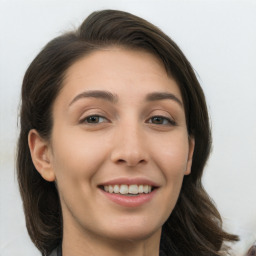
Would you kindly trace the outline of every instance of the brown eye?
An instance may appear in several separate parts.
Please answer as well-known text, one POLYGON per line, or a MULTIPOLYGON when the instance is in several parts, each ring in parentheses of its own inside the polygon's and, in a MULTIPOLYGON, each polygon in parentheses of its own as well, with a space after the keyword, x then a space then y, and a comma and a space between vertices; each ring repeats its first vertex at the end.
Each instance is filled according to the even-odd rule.
POLYGON ((87 117, 81 121, 83 123, 96 124, 104 122, 106 122, 106 118, 105 118, 101 116, 96 115, 92 115, 87 117))
POLYGON ((167 121, 162 117, 153 117, 152 119, 152 123, 157 124, 162 124, 165 122, 163 121, 167 121))
POLYGON ((175 125, 175 122, 172 120, 166 117, 160 116, 153 116, 155 117, 151 117, 149 120, 149 123, 160 125, 175 125))

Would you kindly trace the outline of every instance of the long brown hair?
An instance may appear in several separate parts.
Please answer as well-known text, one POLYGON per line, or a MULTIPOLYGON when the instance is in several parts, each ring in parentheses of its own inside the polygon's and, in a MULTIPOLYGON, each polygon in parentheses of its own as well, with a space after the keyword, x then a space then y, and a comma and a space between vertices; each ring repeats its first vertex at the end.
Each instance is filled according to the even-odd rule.
POLYGON ((36 129, 43 138, 50 140, 53 121, 52 116, 52 107, 55 99, 61 89, 63 79, 68 68, 76 61, 92 51, 114 45, 135 49, 146 50, 161 59, 169 76, 173 77, 178 84, 183 98, 188 131, 189 135, 195 137, 195 146, 191 175, 185 176, 177 204, 162 229, 161 248, 166 254, 179 255, 221 255, 220 250, 224 241, 236 241, 239 237, 223 232, 221 216, 204 189, 201 181, 203 170, 211 149, 211 134, 207 109, 204 94, 191 65, 177 45, 157 27, 146 21, 129 13, 113 10, 105 10, 92 13, 76 31, 69 32, 54 39, 46 45, 29 66, 24 77, 22 89, 22 100, 20 116, 20 135, 18 143, 17 164, 18 179, 20 191, 22 197, 28 232, 33 242, 43 255, 49 254, 62 240, 62 218, 60 202, 55 184, 44 180, 35 169, 30 154, 27 140, 30 129, 36 129))

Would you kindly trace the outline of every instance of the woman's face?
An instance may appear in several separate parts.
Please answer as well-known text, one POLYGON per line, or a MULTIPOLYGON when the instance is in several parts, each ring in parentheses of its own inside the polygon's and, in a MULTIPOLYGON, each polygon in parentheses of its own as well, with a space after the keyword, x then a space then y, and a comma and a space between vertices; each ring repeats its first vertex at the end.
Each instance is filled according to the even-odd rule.
POLYGON ((99 236, 114 239, 143 239, 161 233, 161 228, 175 206, 181 187, 184 175, 190 174, 191 161, 194 145, 193 140, 188 138, 184 109, 181 94, 176 82, 172 78, 168 77, 161 61, 151 54, 141 51, 130 50, 119 48, 110 48, 96 51, 78 61, 70 67, 66 75, 63 87, 56 100, 53 107, 53 127, 49 155, 52 173, 56 179, 63 213, 64 229, 70 232, 99 236))

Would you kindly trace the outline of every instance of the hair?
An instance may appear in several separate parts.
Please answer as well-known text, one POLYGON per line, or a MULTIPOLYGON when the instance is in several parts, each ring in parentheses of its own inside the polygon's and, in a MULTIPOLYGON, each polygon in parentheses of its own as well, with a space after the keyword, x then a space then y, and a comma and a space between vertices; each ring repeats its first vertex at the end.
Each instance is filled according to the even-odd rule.
POLYGON ((22 87, 22 96, 20 116, 20 133, 17 152, 17 168, 19 187, 22 198, 28 232, 33 242, 43 255, 47 255, 62 242, 63 229, 61 207, 57 189, 54 182, 48 182, 42 178, 33 165, 28 144, 28 134, 31 129, 36 129, 42 138, 50 140, 53 123, 52 110, 54 102, 62 87, 62 83, 68 68, 74 63, 91 52, 114 46, 146 51, 158 57, 164 64, 167 74, 176 80, 183 98, 188 134, 195 139, 195 147, 190 175, 185 176, 177 203, 169 218, 163 226, 160 247, 167 255, 222 255, 222 246, 225 241, 231 242, 239 240, 237 236, 225 232, 222 228, 222 219, 213 202, 204 189, 201 180, 204 168, 211 149, 211 134, 207 107, 204 94, 191 65, 175 42, 154 25, 143 19, 126 12, 113 10, 103 10, 90 14, 77 30, 66 33, 52 40, 46 45, 29 66, 25 74, 22 87))

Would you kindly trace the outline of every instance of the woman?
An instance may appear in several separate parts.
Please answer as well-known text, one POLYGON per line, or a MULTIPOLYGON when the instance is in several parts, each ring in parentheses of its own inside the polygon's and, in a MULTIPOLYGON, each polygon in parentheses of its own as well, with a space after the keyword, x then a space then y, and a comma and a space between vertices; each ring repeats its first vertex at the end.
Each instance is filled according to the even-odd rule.
POLYGON ((58 37, 48 43, 31 64, 25 75, 22 88, 21 127, 18 149, 17 167, 20 190, 23 201, 28 232, 32 240, 43 255, 127 255, 226 255, 227 251, 222 244, 226 241, 237 241, 239 237, 226 233, 222 228, 221 217, 202 186, 201 181, 203 170, 211 148, 211 137, 207 109, 204 95, 190 64, 176 44, 159 29, 146 21, 129 13, 111 10, 92 13, 77 30, 58 37))

